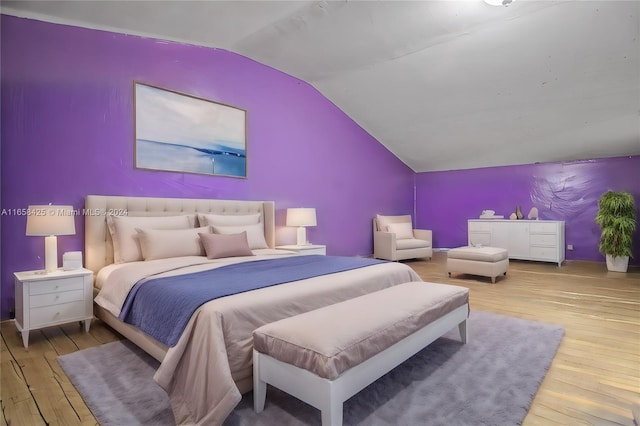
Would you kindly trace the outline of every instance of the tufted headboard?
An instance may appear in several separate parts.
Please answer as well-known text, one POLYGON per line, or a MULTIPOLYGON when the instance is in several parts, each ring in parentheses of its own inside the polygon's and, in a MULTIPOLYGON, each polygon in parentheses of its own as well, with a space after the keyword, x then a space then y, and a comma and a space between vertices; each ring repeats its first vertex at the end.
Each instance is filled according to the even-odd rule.
POLYGON ((261 221, 264 225, 265 238, 268 246, 273 249, 275 245, 275 203, 271 201, 252 201, 173 198, 137 197, 115 196, 87 195, 85 202, 85 267, 97 273, 102 267, 113 263, 113 245, 106 221, 106 214, 134 216, 166 216, 198 213, 207 214, 226 214, 230 215, 241 214, 262 213, 261 221))

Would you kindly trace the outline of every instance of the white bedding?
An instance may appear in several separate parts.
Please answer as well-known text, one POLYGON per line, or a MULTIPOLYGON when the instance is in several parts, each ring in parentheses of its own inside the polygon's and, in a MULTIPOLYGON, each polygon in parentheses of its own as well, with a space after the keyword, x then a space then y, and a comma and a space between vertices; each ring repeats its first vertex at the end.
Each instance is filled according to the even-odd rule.
POLYGON ((247 261, 286 257, 298 254, 291 251, 271 249, 259 249, 251 251, 255 254, 251 256, 211 259, 202 256, 190 256, 115 264, 108 265, 100 270, 95 281, 95 285, 100 291, 95 299, 96 303, 106 309, 117 317, 131 288, 140 280, 149 276, 163 277, 194 272, 247 261), (111 283, 105 287, 105 283, 111 283))
MULTIPOLYGON (((154 378, 167 392, 178 424, 221 424, 242 398, 236 382, 251 383, 252 368, 251 359, 253 330, 265 324, 405 282, 422 280, 411 268, 401 263, 389 262, 352 270, 269 287, 220 298, 206 303, 194 313, 176 346, 170 348, 154 378)), ((193 272, 239 262, 294 255, 280 250, 254 250, 255 256, 211 260, 197 256, 113 265, 103 268, 98 275, 95 286, 102 288, 94 301, 117 316, 131 287, 139 280, 150 275, 167 276, 181 272, 193 272)))

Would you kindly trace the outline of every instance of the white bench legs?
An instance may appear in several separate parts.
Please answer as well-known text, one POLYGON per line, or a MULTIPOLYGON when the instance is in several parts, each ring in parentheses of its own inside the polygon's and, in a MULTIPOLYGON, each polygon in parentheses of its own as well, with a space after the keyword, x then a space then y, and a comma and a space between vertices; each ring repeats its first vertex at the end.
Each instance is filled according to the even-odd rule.
POLYGON ((253 355, 254 409, 258 413, 264 410, 266 395, 266 385, 270 384, 321 410, 323 426, 342 426, 343 402, 409 358, 453 328, 458 326, 462 342, 466 344, 468 340, 467 321, 469 306, 465 304, 443 316, 374 356, 346 371, 333 381, 318 376, 306 370, 278 360, 254 350, 253 355))

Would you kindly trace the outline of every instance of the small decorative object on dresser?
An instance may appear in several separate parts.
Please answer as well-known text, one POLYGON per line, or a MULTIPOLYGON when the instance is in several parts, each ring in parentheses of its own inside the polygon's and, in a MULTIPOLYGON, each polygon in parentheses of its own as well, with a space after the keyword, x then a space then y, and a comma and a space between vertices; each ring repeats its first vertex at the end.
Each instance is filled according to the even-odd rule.
POLYGON ((41 271, 14 272, 15 282, 15 323, 17 328, 22 334, 24 347, 28 348, 29 331, 55 325, 77 321, 84 321, 85 331, 89 331, 91 320, 93 316, 93 271, 85 269, 79 269, 72 271, 56 270, 45 274, 41 271))
POLYGON ((311 255, 313 254, 326 255, 326 245, 321 245, 310 244, 306 245, 289 245, 277 246, 276 249, 292 251, 296 252, 302 255, 311 255))
POLYGON ((525 218, 522 212, 521 207, 518 205, 517 204, 515 213, 518 220, 525 218))
POLYGON ((539 213, 537 208, 536 207, 532 207, 529 212, 528 215, 528 219, 531 220, 537 220, 539 217, 539 213))

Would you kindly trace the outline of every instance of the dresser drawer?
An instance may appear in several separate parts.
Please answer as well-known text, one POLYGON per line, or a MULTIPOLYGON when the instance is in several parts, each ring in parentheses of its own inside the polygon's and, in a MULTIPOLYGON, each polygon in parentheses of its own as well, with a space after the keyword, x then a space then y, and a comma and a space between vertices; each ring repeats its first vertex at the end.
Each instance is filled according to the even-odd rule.
POLYGON ((491 223, 483 222, 470 222, 472 221, 468 222, 468 231, 471 232, 479 232, 477 231, 484 232, 490 232, 492 228, 492 224, 491 223))
POLYGON ((530 244, 534 246, 543 246, 556 247, 557 243, 557 236, 552 234, 530 234, 530 244))
POLYGON ((83 301, 79 301, 77 302, 67 303, 63 304, 36 308, 31 309, 30 311, 31 329, 42 325, 47 325, 75 319, 82 319, 85 314, 85 305, 83 301))
POLYGON ((78 301, 84 301, 84 290, 74 290, 72 291, 68 291, 35 295, 30 296, 30 308, 36 308, 46 306, 63 304, 78 301))
POLYGON ((535 260, 542 260, 557 261, 557 248, 553 247, 541 247, 531 246, 530 249, 530 257, 535 260))
POLYGON ((487 232, 469 232, 469 240, 468 244, 471 246, 491 246, 491 233, 487 232))
POLYGON ((535 222, 530 224, 530 233, 535 234, 533 233, 552 234, 557 234, 557 223, 546 223, 542 222, 536 223, 535 222))
POLYGON ((75 277, 71 278, 54 279, 38 282, 33 282, 29 287, 29 294, 34 295, 66 291, 77 290, 82 290, 83 288, 84 281, 83 277, 75 277))

